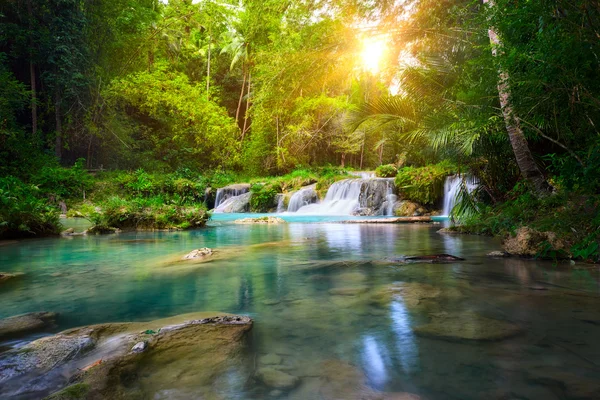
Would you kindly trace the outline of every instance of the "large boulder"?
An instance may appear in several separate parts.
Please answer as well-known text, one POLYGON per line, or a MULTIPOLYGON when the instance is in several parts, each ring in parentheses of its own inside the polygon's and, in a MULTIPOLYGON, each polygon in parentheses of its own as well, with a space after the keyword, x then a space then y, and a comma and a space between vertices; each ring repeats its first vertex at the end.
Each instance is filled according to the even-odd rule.
POLYGON ((534 229, 527 227, 520 227, 517 231, 515 236, 509 236, 504 240, 503 245, 505 252, 512 255, 532 257, 537 255, 543 250, 546 243, 550 245, 553 250, 562 250, 566 248, 565 243, 553 232, 540 232, 534 229))
POLYGON ((242 339, 252 326, 252 320, 248 317, 225 315, 211 318, 206 312, 143 323, 128 323, 104 324, 68 330, 56 335, 37 340, 22 348, 3 353, 0 357, 0 384, 7 395, 17 397, 23 395, 42 397, 55 392, 53 399, 73 398, 68 396, 77 392, 78 398, 97 399, 162 398, 161 393, 178 390, 182 387, 191 388, 198 392, 211 387, 214 380, 230 367, 230 362, 241 354, 242 339))
POLYGON ((42 331, 54 327, 57 314, 50 312, 35 312, 33 313, 24 314, 2 319, 0 319, 0 339, 8 337, 15 337, 21 335, 38 331, 42 331))
POLYGON ((402 217, 418 216, 422 215, 422 206, 417 203, 406 200, 401 201, 397 201, 394 205, 393 210, 395 216, 402 217))

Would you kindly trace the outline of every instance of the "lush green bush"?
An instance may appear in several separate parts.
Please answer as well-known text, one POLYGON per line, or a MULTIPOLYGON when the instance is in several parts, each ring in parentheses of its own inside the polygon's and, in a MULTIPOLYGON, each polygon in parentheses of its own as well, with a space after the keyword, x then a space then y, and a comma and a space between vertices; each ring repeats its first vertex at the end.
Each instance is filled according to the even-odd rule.
POLYGON ((56 200, 63 200, 73 198, 84 199, 84 193, 93 187, 93 179, 89 173, 84 169, 84 159, 80 159, 70 168, 64 168, 54 164, 47 165, 43 167, 31 177, 31 181, 36 184, 45 196, 52 197, 56 200))
POLYGON ((203 227, 211 216, 203 206, 193 206, 183 207, 164 204, 164 200, 160 197, 146 198, 136 198, 128 200, 115 196, 101 204, 101 211, 92 213, 89 218, 96 226, 95 230, 102 232, 114 228, 126 230, 147 229, 187 229, 203 227))
POLYGON ((58 210, 48 205, 46 201, 40 198, 40 191, 36 186, 23 183, 20 179, 11 176, 0 178, 0 239, 50 235, 59 234, 61 227, 58 210))
POLYGON ((250 210, 253 212, 267 212, 276 207, 276 195, 281 192, 281 187, 278 182, 271 182, 273 183, 261 184, 255 184, 251 186, 250 210))
MULTIPOLYGON (((563 192, 544 198, 538 198, 531 194, 524 183, 520 183, 508 194, 509 200, 495 206, 489 206, 480 205, 481 213, 461 221, 461 225, 453 228, 461 232, 501 236, 513 235, 520 227, 526 226, 541 232, 554 232, 564 241, 566 248, 562 250, 562 255, 584 260, 600 261, 600 196, 584 196, 576 194, 563 192)), ((543 256, 550 256, 558 254, 556 249, 546 246, 543 256)))
POLYGON ((446 177, 456 172, 456 167, 448 162, 442 162, 440 163, 419 168, 411 167, 406 167, 401 169, 396 176, 395 183, 403 199, 410 200, 425 205, 435 205, 443 196, 443 188, 446 177))
POLYGON ((392 178, 396 176, 398 172, 398 171, 395 165, 391 164, 386 164, 388 165, 381 165, 377 167, 375 173, 377 177, 386 178, 392 178))

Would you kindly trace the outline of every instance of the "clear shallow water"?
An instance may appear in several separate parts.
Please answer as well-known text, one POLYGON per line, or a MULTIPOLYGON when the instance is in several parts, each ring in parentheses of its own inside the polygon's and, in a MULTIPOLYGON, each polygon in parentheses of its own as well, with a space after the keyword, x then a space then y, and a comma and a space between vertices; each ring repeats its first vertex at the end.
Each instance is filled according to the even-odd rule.
MULTIPOLYGON (((486 237, 439 235, 433 225, 374 225, 326 223, 327 219, 314 217, 283 225, 234 225, 227 222, 247 215, 221 214, 205 229, 195 231, 129 233, 117 235, 31 240, 0 247, 0 271, 25 272, 25 276, 0 288, 0 318, 40 310, 60 312, 58 330, 94 323, 151 320, 178 314, 211 310, 249 315, 255 319, 248 357, 250 361, 265 354, 280 353, 289 373, 302 377, 302 383, 294 390, 277 395, 281 398, 311 398, 307 386, 320 375, 318 366, 325 360, 337 360, 354 365, 365 374, 368 387, 385 392, 412 392, 429 399, 547 399, 594 398, 594 383, 600 375, 600 275, 597 268, 572 269, 543 262, 486 258, 485 253, 499 248, 499 243, 486 237), (464 313, 475 312, 490 318, 511 322, 526 330, 524 334, 500 342, 460 343, 417 336, 413 330, 439 312, 464 313), (398 295, 388 302, 372 301, 382 289, 395 284, 422 284, 460 293, 460 297, 438 302, 436 310, 419 307, 398 295), (380 262, 404 255, 422 255, 447 253, 466 258, 464 262, 440 265, 419 264, 405 265, 380 262), (173 261, 199 246, 221 250, 227 256, 209 263, 183 265, 173 261), (338 295, 337 289, 358 289, 358 295, 338 295)), ((255 380, 244 380, 245 384, 231 385, 226 398, 264 398, 272 391, 255 380)))

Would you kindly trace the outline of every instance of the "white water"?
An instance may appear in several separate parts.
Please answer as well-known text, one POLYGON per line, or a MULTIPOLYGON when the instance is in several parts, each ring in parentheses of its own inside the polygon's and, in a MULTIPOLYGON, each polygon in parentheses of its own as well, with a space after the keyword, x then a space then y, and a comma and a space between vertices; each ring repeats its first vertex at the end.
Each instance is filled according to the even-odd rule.
POLYGON ((352 215, 359 207, 359 199, 362 185, 365 181, 362 179, 346 179, 332 184, 328 190, 326 197, 322 203, 306 205, 297 210, 297 214, 326 215, 352 215))
POLYGON ((394 187, 391 180, 387 182, 387 187, 386 192, 387 190, 386 201, 386 206, 384 210, 384 215, 387 216, 393 216, 394 214, 394 204, 395 204, 397 200, 397 196, 393 193, 394 187))
MULTIPOLYGON (((215 212, 219 212, 218 209, 223 209, 223 204, 230 199, 241 195, 248 192, 250 190, 246 187, 239 188, 231 187, 226 187, 218 189, 217 188, 217 192, 215 202, 215 212)), ((232 203, 230 201, 228 204, 232 203)))
POLYGON ((444 202, 442 216, 449 216, 456 203, 457 197, 459 193, 463 180, 469 193, 473 192, 477 187, 479 183, 476 178, 467 175, 463 175, 457 174, 458 175, 448 176, 446 179, 444 186, 444 202))
POLYGON ((218 206, 217 205, 213 211, 213 213, 221 213, 225 212, 225 209, 231 204, 236 201, 239 196, 233 196, 223 200, 218 206))
POLYGON ((350 173, 349 171, 349 175, 360 177, 362 179, 366 179, 375 178, 375 172, 369 171, 351 171, 350 173))
POLYGON ((283 194, 279 194, 278 196, 277 211, 275 212, 280 213, 281 213, 285 211, 284 199, 284 195, 283 194))
POLYGON ((311 204, 311 198, 316 198, 315 188, 314 184, 313 186, 306 187, 299 190, 292 195, 289 202, 287 210, 289 212, 296 212, 303 207, 307 206, 311 204))

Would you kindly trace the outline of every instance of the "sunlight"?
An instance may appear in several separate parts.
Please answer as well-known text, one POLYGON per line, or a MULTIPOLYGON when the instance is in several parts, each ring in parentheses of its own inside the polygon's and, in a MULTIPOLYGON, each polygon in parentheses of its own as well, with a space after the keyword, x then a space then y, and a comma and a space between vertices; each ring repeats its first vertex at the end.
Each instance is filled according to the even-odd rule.
POLYGON ((373 74, 379 73, 381 69, 381 64, 385 54, 387 51, 387 44, 383 38, 366 38, 362 40, 363 48, 361 53, 363 68, 373 74))

